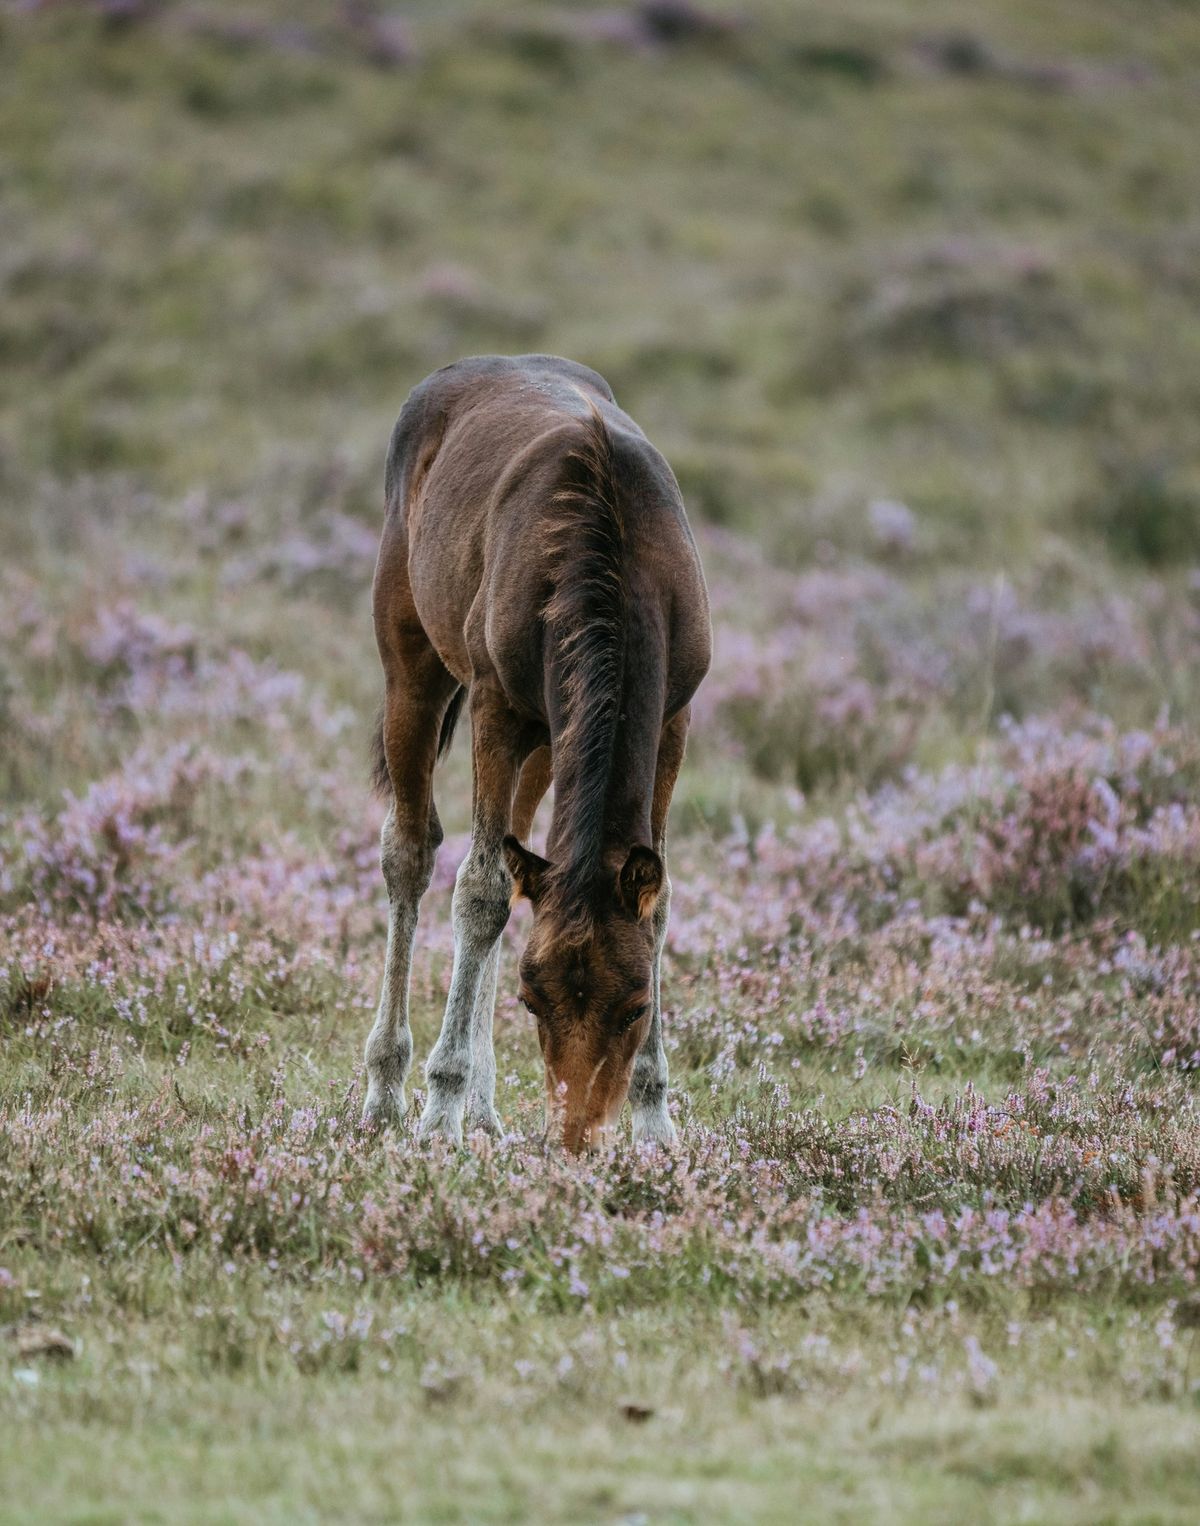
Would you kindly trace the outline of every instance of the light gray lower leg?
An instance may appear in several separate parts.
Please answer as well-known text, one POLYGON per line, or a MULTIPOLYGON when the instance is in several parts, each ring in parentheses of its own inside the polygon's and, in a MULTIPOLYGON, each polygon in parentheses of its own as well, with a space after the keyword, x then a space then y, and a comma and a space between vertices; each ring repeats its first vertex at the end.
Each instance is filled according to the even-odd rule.
POLYGON ((471 1068, 464 1124, 468 1133, 481 1129, 494 1136, 502 1135, 503 1127, 495 1109, 496 1068, 493 1041, 493 1022, 502 945, 499 938, 486 960, 481 975, 478 993, 472 1016, 471 1041, 471 1068))
POLYGON ((652 978, 651 1026, 635 1060, 630 1090, 634 1142, 651 1141, 669 1145, 675 1142, 677 1135, 667 1109, 668 1069, 662 1035, 661 1006, 661 957, 669 920, 671 890, 669 876, 664 881, 654 912, 655 947, 652 978))
POLYGON ((410 839, 398 829, 394 806, 385 820, 381 836, 381 862, 389 894, 389 922, 384 974, 377 1014, 366 1043, 367 1091, 363 1113, 364 1123, 384 1125, 399 1123, 406 1111, 405 1082, 412 1056, 412 1039, 408 1013, 409 974, 420 899, 431 879, 439 830, 435 827, 425 841, 410 839))
POLYGON ((421 1138, 440 1132, 461 1143, 466 1102, 471 1085, 474 1056, 475 1014, 481 1000, 490 1005, 495 987, 483 993, 484 977, 509 914, 510 879, 498 850, 477 854, 474 846, 458 872, 452 905, 456 957, 442 1030, 425 1066, 429 1091, 419 1130, 421 1138))

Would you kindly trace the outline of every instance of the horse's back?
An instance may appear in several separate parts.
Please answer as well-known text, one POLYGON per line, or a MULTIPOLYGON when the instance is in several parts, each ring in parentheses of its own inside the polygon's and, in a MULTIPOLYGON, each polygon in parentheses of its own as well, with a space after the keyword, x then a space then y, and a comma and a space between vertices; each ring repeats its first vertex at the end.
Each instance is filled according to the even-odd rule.
MULTIPOLYGON (((413 389, 393 432, 387 471, 388 520, 379 565, 404 559, 403 579, 422 626, 447 667, 465 683, 488 658, 503 626, 505 648, 525 647, 528 632, 538 627, 548 590, 544 548, 559 513, 563 484, 599 421, 621 487, 630 553, 653 569, 666 597, 677 583, 708 623, 703 581, 679 492, 670 468, 633 420, 619 408, 607 380, 586 366, 551 355, 469 357, 434 373, 413 389)), ((538 661, 530 650, 521 667, 538 661)))
POLYGON ((389 507, 404 508, 406 478, 431 439, 439 443, 449 428, 471 414, 529 415, 540 406, 550 413, 577 414, 590 394, 598 403, 616 406, 612 390, 601 374, 576 362, 549 355, 533 354, 513 357, 487 355, 464 358, 430 374, 413 389, 394 427, 388 454, 386 488, 389 507))

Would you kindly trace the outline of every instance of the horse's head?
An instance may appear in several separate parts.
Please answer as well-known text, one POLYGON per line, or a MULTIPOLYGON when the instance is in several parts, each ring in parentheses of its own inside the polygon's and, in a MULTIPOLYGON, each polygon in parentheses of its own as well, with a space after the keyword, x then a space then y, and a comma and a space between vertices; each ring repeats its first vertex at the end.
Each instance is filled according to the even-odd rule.
POLYGON ((555 887, 552 865, 508 836, 503 849, 517 894, 531 900, 534 913, 533 928, 519 966, 521 999, 534 1016, 545 1065, 548 1118, 561 1128, 563 1143, 574 1152, 598 1142, 603 1130, 614 1122, 628 1093, 634 1061, 648 1030, 651 1010, 654 945, 653 912, 666 877, 661 857, 647 846, 634 846, 621 864, 612 866, 590 898, 582 916, 578 906, 565 907, 555 887))

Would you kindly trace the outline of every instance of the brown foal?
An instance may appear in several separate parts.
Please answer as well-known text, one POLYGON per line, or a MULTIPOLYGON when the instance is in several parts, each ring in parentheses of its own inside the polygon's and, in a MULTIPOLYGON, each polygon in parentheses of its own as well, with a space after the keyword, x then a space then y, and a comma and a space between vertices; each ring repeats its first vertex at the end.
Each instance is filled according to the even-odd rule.
POLYGON ((376 773, 392 802, 382 831, 382 867, 391 903, 386 964, 377 1017, 367 1042, 366 1122, 388 1123, 403 1117, 412 1043, 407 1011, 409 970, 420 897, 428 886, 442 833, 431 790, 435 762, 449 743, 464 697, 470 710, 474 783, 472 841, 453 894, 454 966, 441 1034, 427 1062, 428 1095, 419 1132, 461 1139, 464 1127, 498 1133, 492 1029, 501 936, 516 894, 533 903, 532 931, 520 963, 521 998, 535 1017, 545 1065, 548 1115, 571 1150, 596 1141, 631 1096, 635 1140, 673 1141, 661 1025, 659 967, 671 896, 663 857, 668 806, 684 752, 690 701, 710 662, 710 623, 703 575, 673 473, 595 371, 553 356, 469 358, 431 375, 413 391, 393 431, 386 471, 386 519, 374 583, 374 623, 386 681, 376 773), (556 787, 545 860, 522 845, 550 782, 556 787))

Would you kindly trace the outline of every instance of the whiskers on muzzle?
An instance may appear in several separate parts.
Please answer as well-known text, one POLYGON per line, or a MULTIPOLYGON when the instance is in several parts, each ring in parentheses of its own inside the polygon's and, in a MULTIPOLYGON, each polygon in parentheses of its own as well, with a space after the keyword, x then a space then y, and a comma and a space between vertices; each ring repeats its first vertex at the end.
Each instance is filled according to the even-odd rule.
POLYGON ((617 1140, 617 1121, 628 1087, 612 1089, 609 1078, 603 1074, 611 1058, 605 1055, 574 1088, 564 1080, 555 1081, 548 1074, 545 1125, 547 1139, 574 1154, 610 1148, 617 1140))

